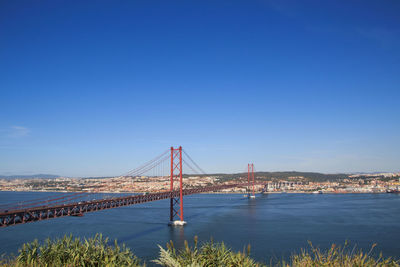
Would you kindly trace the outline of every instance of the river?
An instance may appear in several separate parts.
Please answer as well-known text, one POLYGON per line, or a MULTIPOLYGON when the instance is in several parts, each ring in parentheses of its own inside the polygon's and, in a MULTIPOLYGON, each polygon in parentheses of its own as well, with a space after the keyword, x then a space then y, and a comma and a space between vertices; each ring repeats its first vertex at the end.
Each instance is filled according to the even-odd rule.
MULTIPOLYGON (((125 244, 133 250, 134 254, 148 262, 156 257, 159 251, 156 244, 164 245, 171 239, 178 246, 182 246, 184 240, 192 241, 196 234, 201 242, 209 240, 222 241, 235 250, 242 250, 247 244, 251 244, 253 257, 260 261, 267 262, 271 260, 287 259, 292 253, 308 246, 308 241, 322 248, 328 248, 332 243, 341 244, 348 240, 352 246, 368 251, 373 243, 377 243, 376 251, 382 251, 383 255, 397 257, 400 253, 400 195, 392 194, 279 194, 257 195, 256 199, 248 199, 239 194, 202 194, 184 197, 184 208, 185 220, 189 223, 184 227, 167 227, 169 216, 169 200, 165 200, 101 211, 86 214, 82 217, 66 217, 7 227, 0 229, 0 253, 17 253, 19 247, 24 243, 36 239, 43 240, 49 237, 53 238, 71 234, 82 237, 89 237, 99 233, 125 244)), ((58 193, 29 192, 0 192, 0 203, 28 200, 58 193)))

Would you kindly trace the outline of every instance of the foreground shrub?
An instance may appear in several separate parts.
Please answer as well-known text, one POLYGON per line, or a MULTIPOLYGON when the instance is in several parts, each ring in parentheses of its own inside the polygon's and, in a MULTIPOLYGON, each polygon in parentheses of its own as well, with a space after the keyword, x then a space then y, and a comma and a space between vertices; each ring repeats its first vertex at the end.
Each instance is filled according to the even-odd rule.
MULTIPOLYGON (((65 236, 60 239, 53 240, 47 239, 42 245, 36 240, 31 243, 24 244, 17 257, 12 257, 0 259, 0 266, 6 267, 11 266, 47 266, 51 267, 60 266, 111 266, 144 266, 125 245, 119 246, 115 240, 113 247, 108 244, 108 238, 103 238, 101 234, 97 234, 94 238, 80 240, 71 236, 65 236)), ((250 257, 250 245, 241 252, 234 252, 223 243, 216 243, 210 241, 198 246, 198 240, 195 236, 194 246, 190 247, 186 240, 182 249, 177 250, 171 240, 164 249, 160 245, 160 256, 152 262, 165 267, 240 267, 259 267, 268 265, 257 262, 250 257)), ((371 256, 375 244, 367 254, 359 250, 349 248, 347 243, 343 246, 332 245, 329 250, 321 250, 310 243, 309 248, 291 256, 289 261, 272 262, 267 266, 286 267, 304 267, 313 266, 346 267, 355 266, 359 267, 386 266, 400 267, 399 261, 389 258, 384 258, 381 253, 378 257, 371 256)))
POLYGON ((178 251, 176 250, 172 241, 167 244, 167 249, 165 249, 160 246, 160 257, 152 262, 154 262, 160 265, 168 267, 184 267, 188 266, 192 267, 209 266, 244 266, 253 267, 262 266, 262 264, 255 262, 250 256, 250 246, 247 247, 247 251, 239 252, 234 252, 230 249, 226 247, 224 243, 215 243, 212 241, 205 243, 198 249, 198 241, 196 236, 194 242, 194 247, 189 247, 187 241, 185 241, 183 249, 178 251))
POLYGON ((94 238, 85 239, 82 241, 78 238, 74 238, 71 236, 65 236, 61 239, 53 240, 47 239, 42 245, 36 240, 31 243, 24 244, 14 262, 9 262, 8 265, 27 266, 82 266, 141 266, 139 261, 128 248, 126 248, 124 244, 121 248, 115 240, 114 246, 108 245, 108 238, 103 238, 101 234, 97 234, 94 238))
MULTIPOLYGON (((212 241, 203 244, 199 249, 197 243, 197 237, 195 237, 194 248, 189 247, 185 240, 184 248, 180 250, 176 250, 172 241, 168 243, 165 249, 160 246, 160 254, 159 258, 153 261, 158 264, 166 267, 222 267, 226 266, 233 267, 243 267, 268 266, 257 262, 250 257, 250 246, 247 247, 247 251, 239 252, 234 252, 230 249, 226 247, 224 243, 215 243, 212 241)), ((391 258, 384 258, 381 253, 376 259, 371 254, 375 244, 367 254, 360 250, 356 251, 355 248, 349 250, 347 242, 344 246, 336 246, 334 243, 329 250, 324 251, 314 247, 310 242, 310 248, 307 250, 303 249, 300 254, 293 254, 288 262, 282 261, 272 264, 271 262, 269 266, 284 267, 307 267, 311 266, 348 267, 370 267, 375 266, 379 267, 387 266, 400 267, 399 262, 391 258)))
POLYGON ((314 266, 338 266, 342 267, 353 266, 361 267, 366 266, 400 266, 398 261, 391 258, 384 258, 381 253, 376 259, 371 255, 376 244, 373 245, 368 253, 365 253, 361 250, 349 249, 347 241, 344 246, 337 246, 333 244, 330 249, 322 252, 319 248, 315 248, 309 241, 310 248, 307 250, 302 250, 300 254, 296 254, 292 255, 289 263, 282 262, 277 265, 280 266, 293 266, 297 267, 314 266))

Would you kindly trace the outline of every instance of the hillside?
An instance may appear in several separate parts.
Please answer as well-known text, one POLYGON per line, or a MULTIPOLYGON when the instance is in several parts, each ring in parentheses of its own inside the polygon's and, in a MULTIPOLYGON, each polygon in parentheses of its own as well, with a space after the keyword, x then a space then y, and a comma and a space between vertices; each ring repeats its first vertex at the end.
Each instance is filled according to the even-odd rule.
POLYGON ((0 175, 0 179, 40 179, 38 178, 47 179, 52 179, 61 177, 59 175, 47 174, 35 174, 33 175, 8 175, 10 176, 4 175, 0 175))
MULTIPOLYGON (((328 174, 313 172, 306 172, 288 171, 283 172, 255 172, 255 177, 260 180, 287 180, 290 178, 297 180, 301 179, 302 176, 305 180, 314 182, 319 181, 335 181, 341 179, 349 178, 349 174, 328 174), (299 177, 295 178, 292 177, 299 177)), ((246 178, 248 173, 235 173, 231 174, 217 173, 215 174, 210 174, 206 175, 216 176, 220 178, 220 180, 226 181, 240 178, 241 177, 246 178)), ((205 174, 200 176, 206 176, 205 174)), ((189 175, 184 175, 187 176, 189 175)))

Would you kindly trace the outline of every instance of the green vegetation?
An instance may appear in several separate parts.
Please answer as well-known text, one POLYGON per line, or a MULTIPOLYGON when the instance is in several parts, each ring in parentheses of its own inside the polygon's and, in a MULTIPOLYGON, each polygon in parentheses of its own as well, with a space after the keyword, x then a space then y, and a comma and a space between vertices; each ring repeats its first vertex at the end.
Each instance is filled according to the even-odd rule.
POLYGON ((108 245, 108 238, 103 238, 102 234, 97 234, 94 238, 86 239, 82 241, 78 238, 74 238, 71 236, 65 236, 61 239, 53 240, 47 239, 42 245, 36 240, 31 243, 24 244, 19 251, 19 255, 14 259, 8 260, 3 260, 1 265, 6 266, 46 266, 50 267, 67 266, 137 266, 141 266, 140 262, 136 256, 124 245, 120 248, 115 240, 114 246, 108 245))
POLYGON ((238 266, 255 267, 263 265, 254 261, 250 256, 250 246, 247 247, 247 251, 239 252, 233 252, 223 243, 215 243, 212 241, 203 244, 199 249, 197 241, 197 237, 195 237, 195 243, 193 248, 189 247, 187 241, 185 241, 183 249, 178 251, 176 250, 172 241, 167 244, 167 249, 165 249, 160 246, 160 255, 158 259, 154 260, 154 262, 160 265, 168 267, 184 267, 188 266, 192 267, 209 266, 238 266))
POLYGON ((376 245, 374 244, 369 252, 370 253, 365 253, 360 250, 355 252, 355 249, 348 249, 347 242, 343 247, 333 244, 330 249, 326 251, 322 251, 318 248, 316 248, 310 243, 310 250, 304 250, 299 254, 293 254, 289 263, 284 262, 276 265, 284 267, 292 266, 296 267, 317 266, 338 266, 342 267, 353 266, 361 267, 384 266, 400 266, 400 262, 390 258, 384 258, 381 253, 377 259, 371 256, 372 250, 376 245))
MULTIPOLYGON (((330 249, 324 251, 314 247, 310 242, 310 248, 302 250, 299 254, 293 254, 288 262, 283 261, 266 264, 257 262, 250 256, 250 244, 241 252, 234 252, 223 243, 215 243, 211 241, 198 245, 197 237, 194 238, 194 246, 190 247, 185 240, 183 249, 176 249, 172 241, 167 244, 166 248, 160 247, 160 256, 151 263, 167 267, 200 267, 204 266, 211 267, 217 266, 244 267, 272 266, 281 267, 335 266, 344 267, 356 266, 358 267, 387 266, 400 267, 399 261, 389 258, 384 258, 381 254, 376 258, 371 255, 374 245, 368 253, 349 248, 347 243, 343 246, 332 245, 330 249)), ((126 246, 119 247, 116 240, 113 246, 108 245, 108 239, 99 234, 93 238, 81 240, 70 236, 65 236, 61 239, 53 240, 48 239, 41 246, 37 240, 31 243, 24 244, 16 258, 0 261, 0 266, 6 267, 11 266, 82 266, 145 266, 126 246)))
POLYGON ((396 267, 400 266, 400 262, 390 258, 385 258, 380 255, 377 259, 371 256, 372 251, 375 246, 374 244, 368 254, 359 250, 349 249, 347 242, 343 247, 333 244, 330 249, 322 252, 319 248, 315 248, 310 242, 310 249, 306 250, 303 249, 300 254, 293 254, 288 262, 283 261, 279 262, 266 264, 257 262, 250 257, 250 245, 241 252, 235 252, 226 247, 224 243, 215 243, 212 241, 203 244, 199 249, 197 245, 197 239, 195 236, 195 244, 193 248, 189 247, 186 241, 183 249, 178 251, 174 247, 172 241, 168 244, 166 249, 160 247, 160 257, 153 262, 166 267, 198 267, 205 266, 209 267, 214 266, 249 267, 267 266, 286 267, 330 266, 348 267, 352 266, 363 267, 376 267, 391 266, 396 267))

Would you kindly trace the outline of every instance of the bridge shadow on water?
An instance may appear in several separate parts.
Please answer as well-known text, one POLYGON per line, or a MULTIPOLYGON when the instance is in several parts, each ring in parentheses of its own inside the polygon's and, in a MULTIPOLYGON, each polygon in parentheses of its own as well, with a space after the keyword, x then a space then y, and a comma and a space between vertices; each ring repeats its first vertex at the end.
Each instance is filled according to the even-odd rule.
POLYGON ((119 239, 119 242, 125 242, 137 239, 142 237, 153 233, 161 230, 165 229, 166 225, 167 224, 160 224, 160 225, 147 229, 146 230, 135 233, 128 235, 125 236, 119 239))

